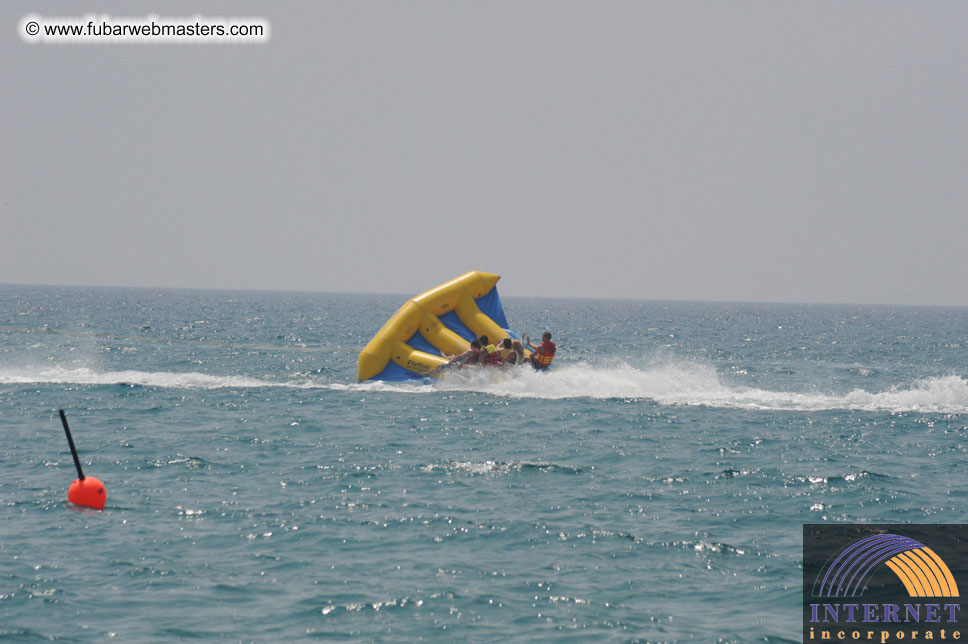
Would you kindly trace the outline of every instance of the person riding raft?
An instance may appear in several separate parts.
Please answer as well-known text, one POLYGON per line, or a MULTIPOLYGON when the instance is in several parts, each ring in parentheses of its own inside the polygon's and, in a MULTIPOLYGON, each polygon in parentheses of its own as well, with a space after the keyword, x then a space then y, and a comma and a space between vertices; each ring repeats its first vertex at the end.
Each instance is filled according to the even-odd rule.
POLYGON ((538 346, 532 345, 528 336, 524 336, 525 345, 529 347, 532 351, 530 358, 530 362, 532 367, 537 370, 543 370, 548 368, 552 362, 556 352, 556 344, 551 340, 552 336, 551 331, 545 331, 542 336, 542 343, 538 346))
POLYGON ((473 365, 479 363, 481 356, 481 345, 479 340, 473 340, 470 344, 470 348, 466 351, 458 355, 454 355, 444 354, 448 359, 447 363, 439 366, 427 373, 427 376, 434 377, 442 371, 449 368, 459 368, 468 365, 473 365))
POLYGON ((514 366, 524 363, 525 359, 523 346, 520 340, 512 340, 508 338, 503 341, 501 345, 502 360, 501 363, 502 366, 514 366))
POLYGON ((502 356, 500 352, 495 345, 490 343, 488 336, 482 334, 479 339, 481 345, 480 358, 480 363, 484 366, 496 366, 500 364, 502 356))

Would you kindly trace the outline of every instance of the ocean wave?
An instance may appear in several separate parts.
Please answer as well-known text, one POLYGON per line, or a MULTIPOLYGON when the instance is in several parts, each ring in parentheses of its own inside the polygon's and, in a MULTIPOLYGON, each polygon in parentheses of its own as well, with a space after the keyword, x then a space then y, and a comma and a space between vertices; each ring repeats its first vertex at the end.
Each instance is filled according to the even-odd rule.
POLYGON ((430 464, 420 468, 423 473, 445 472, 453 474, 478 475, 490 474, 495 475, 501 475, 513 472, 529 472, 579 474, 583 472, 582 468, 552 463, 526 462, 497 462, 489 460, 480 462, 467 462, 461 461, 438 464, 430 464))

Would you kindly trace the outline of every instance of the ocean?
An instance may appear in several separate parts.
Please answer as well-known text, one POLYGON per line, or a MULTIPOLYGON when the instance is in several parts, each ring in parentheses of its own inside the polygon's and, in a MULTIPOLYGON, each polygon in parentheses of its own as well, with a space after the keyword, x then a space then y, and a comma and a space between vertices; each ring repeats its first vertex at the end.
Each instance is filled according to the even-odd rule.
POLYGON ((462 370, 435 384, 356 383, 356 358, 367 341, 409 296, 55 287, 4 285, 0 290, 0 636, 3 642, 314 641, 359 642, 797 642, 801 635, 803 523, 966 523, 965 456, 968 449, 968 309, 864 306, 503 298, 510 325, 534 337, 549 328, 560 348, 551 372, 462 370), (102 512, 68 505, 67 488, 77 476, 56 411, 66 410, 86 474, 103 480, 109 498, 102 512))

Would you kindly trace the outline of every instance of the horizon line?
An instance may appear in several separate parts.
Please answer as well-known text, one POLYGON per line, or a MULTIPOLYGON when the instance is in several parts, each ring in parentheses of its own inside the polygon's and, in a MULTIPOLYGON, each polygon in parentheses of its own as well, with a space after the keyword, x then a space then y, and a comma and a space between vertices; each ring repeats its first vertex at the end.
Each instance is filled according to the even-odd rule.
MULTIPOLYGON (((525 295, 501 293, 502 297, 547 300, 586 300, 670 303, 723 304, 772 304, 818 306, 858 306, 924 308, 968 308, 968 304, 924 304, 869 302, 778 300, 707 299, 699 298, 665 298, 589 296, 525 295)), ((23 287, 134 290, 184 291, 239 293, 271 293, 396 296, 410 298, 420 293, 409 294, 404 293, 383 291, 313 290, 299 289, 241 288, 193 286, 160 286, 64 283, 60 284, 24 282, 0 282, 0 287, 23 287)))

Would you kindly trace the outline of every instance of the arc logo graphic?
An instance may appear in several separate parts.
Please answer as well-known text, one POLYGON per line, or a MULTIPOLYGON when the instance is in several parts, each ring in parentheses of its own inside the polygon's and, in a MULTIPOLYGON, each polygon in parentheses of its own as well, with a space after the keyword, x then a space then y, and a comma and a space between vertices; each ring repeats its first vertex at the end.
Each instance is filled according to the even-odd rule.
POLYGON ((954 524, 928 525, 808 524, 803 526, 803 624, 804 642, 932 642, 936 640, 960 640, 963 630, 968 640, 968 625, 962 626, 959 584, 968 578, 968 525, 954 524))
POLYGON ((916 540, 896 534, 879 534, 859 539, 842 550, 818 577, 813 594, 819 597, 854 597, 862 595, 868 581, 879 566, 885 565, 895 573, 906 589, 910 597, 959 597, 957 584, 947 565, 933 550, 916 540))

